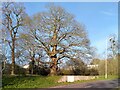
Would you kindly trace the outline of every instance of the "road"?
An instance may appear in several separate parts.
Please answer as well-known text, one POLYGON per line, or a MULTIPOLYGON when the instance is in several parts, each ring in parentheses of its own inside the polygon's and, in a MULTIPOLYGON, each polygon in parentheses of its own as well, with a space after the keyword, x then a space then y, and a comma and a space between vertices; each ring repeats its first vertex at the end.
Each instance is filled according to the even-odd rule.
POLYGON ((53 87, 51 88, 118 88, 118 85, 120 87, 119 85, 120 85, 120 80, 120 79, 115 79, 117 80, 102 80, 90 82, 83 83, 77 84, 66 85, 53 87), (118 84, 118 83, 119 83, 119 84, 118 84))
POLYGON ((51 87, 51 88, 37 89, 38 90, 120 90, 120 85, 119 87, 120 83, 120 79, 115 79, 117 80, 103 80, 88 82, 86 82, 78 84, 72 84, 59 86, 51 87))

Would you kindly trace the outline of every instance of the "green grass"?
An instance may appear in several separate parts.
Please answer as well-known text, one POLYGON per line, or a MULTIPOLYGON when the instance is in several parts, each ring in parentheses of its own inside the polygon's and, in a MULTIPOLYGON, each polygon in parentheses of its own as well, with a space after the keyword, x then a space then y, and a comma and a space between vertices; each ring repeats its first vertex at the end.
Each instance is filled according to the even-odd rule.
POLYGON ((93 80, 89 80, 85 81, 87 80, 78 81, 70 83, 66 82, 62 83, 57 83, 57 81, 62 77, 60 76, 3 76, 2 80, 2 84, 3 86, 1 87, 6 88, 44 88, 56 86, 63 85, 74 84, 86 82, 90 82, 100 80, 108 80, 115 79, 118 77, 116 76, 108 76, 108 79, 105 79, 104 76, 98 76, 100 77, 93 80))
POLYGON ((103 76, 99 76, 99 78, 95 80, 109 80, 120 78, 117 76, 119 75, 108 75, 107 79, 104 77, 106 76, 101 75, 103 76))
POLYGON ((57 83, 56 84, 57 80, 61 77, 59 76, 53 76, 55 77, 49 76, 48 77, 42 76, 25 76, 27 77, 23 76, 13 76, 5 77, 4 75, 2 82, 3 88, 42 88, 46 87, 55 86, 57 83))

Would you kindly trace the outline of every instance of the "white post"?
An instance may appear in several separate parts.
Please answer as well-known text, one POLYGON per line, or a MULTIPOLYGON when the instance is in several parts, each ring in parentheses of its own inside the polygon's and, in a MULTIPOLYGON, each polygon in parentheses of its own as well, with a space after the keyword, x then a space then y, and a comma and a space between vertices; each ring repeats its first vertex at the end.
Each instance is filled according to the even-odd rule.
POLYGON ((105 64, 105 77, 107 80, 107 42, 108 42, 106 38, 106 51, 105 64))

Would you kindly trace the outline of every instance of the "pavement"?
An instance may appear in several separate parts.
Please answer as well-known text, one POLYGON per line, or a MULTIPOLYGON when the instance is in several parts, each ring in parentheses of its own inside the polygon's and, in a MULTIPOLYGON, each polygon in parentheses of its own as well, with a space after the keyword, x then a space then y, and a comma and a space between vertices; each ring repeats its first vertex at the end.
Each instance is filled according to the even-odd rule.
POLYGON ((115 79, 117 80, 102 80, 96 81, 88 82, 77 84, 64 85, 60 86, 52 87, 53 88, 116 88, 120 87, 119 84, 120 86, 120 79, 115 79))

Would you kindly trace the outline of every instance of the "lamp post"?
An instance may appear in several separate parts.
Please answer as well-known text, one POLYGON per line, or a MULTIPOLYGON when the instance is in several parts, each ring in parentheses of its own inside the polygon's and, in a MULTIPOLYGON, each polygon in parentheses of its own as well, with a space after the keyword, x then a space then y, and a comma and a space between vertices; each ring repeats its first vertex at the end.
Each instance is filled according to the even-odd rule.
POLYGON ((107 42, 108 39, 106 39, 106 51, 105 64, 105 76, 106 80, 108 76, 107 73, 107 44, 108 40, 107 42))
POLYGON ((107 39, 106 40, 106 51, 105 64, 105 77, 107 80, 108 76, 107 70, 108 71, 107 62, 108 54, 107 56, 108 51, 107 53, 108 49, 108 39, 110 43, 110 47, 112 50, 113 54, 113 58, 115 58, 116 52, 115 54, 116 44, 115 37, 113 36, 107 39))

